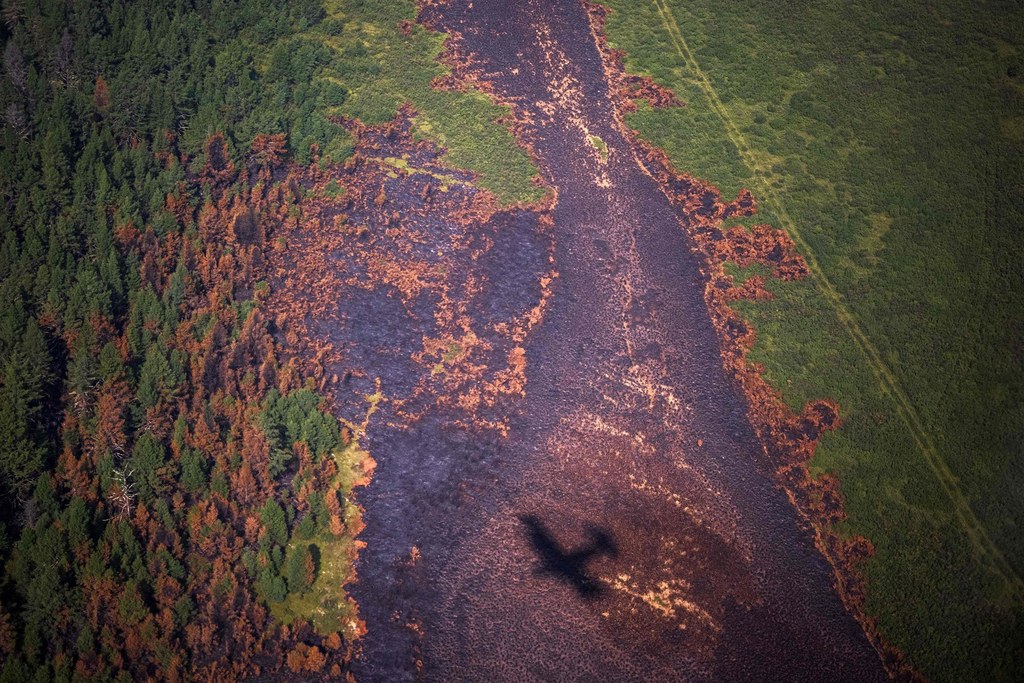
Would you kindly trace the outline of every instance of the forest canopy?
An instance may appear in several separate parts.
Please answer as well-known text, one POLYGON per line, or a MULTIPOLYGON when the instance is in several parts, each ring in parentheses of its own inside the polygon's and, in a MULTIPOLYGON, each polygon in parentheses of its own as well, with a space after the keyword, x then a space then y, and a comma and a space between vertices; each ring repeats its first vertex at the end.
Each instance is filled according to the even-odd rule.
POLYGON ((335 474, 345 439, 300 365, 283 356, 264 312, 266 258, 275 226, 296 218, 301 191, 287 180, 289 164, 341 161, 351 152, 350 137, 327 113, 347 99, 346 87, 321 75, 342 56, 306 35, 327 18, 319 1, 7 2, 2 12, 3 74, 0 80, 0 194, 0 493, 8 501, 0 510, 0 681, 228 677, 281 668, 340 671, 343 634, 317 631, 300 620, 284 627, 270 615, 270 606, 309 589, 317 571, 317 543, 348 536, 353 508, 346 509, 335 474))

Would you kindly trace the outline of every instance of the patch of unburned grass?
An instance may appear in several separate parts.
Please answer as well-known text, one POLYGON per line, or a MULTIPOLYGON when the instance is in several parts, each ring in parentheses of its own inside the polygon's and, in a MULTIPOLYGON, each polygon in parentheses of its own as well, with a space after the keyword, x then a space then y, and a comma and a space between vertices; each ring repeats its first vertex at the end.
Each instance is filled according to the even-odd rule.
POLYGON ((383 163, 411 174, 421 174, 430 176, 442 182, 438 188, 443 192, 448 191, 451 186, 456 185, 462 185, 466 184, 464 181, 452 175, 439 173, 428 169, 410 166, 407 159, 392 157, 388 157, 382 160, 383 163))
POLYGON ((298 619, 308 620, 320 634, 325 636, 336 632, 349 639, 359 637, 361 627, 358 617, 358 605, 347 596, 345 586, 354 579, 353 563, 356 559, 360 542, 355 538, 362 529, 361 510, 352 497, 353 488, 366 484, 374 466, 373 459, 360 443, 370 419, 383 399, 379 387, 374 394, 366 396, 367 412, 361 425, 343 421, 352 436, 347 445, 333 454, 338 470, 330 488, 342 496, 344 533, 338 535, 322 530, 310 538, 291 538, 285 552, 286 557, 304 544, 316 546, 317 571, 314 581, 306 591, 289 593, 283 601, 270 604, 271 614, 279 621, 289 624, 298 619))
POLYGON ((380 124, 391 120, 401 105, 409 102, 417 112, 414 123, 414 133, 447 149, 445 161, 454 168, 467 169, 479 174, 478 184, 492 192, 503 202, 532 201, 540 198, 544 192, 532 182, 537 172, 525 151, 518 146, 507 128, 495 121, 507 113, 507 109, 496 105, 484 94, 476 92, 461 93, 437 90, 431 86, 432 80, 448 72, 436 59, 443 46, 444 36, 427 30, 417 24, 410 25, 405 36, 400 22, 415 20, 415 4, 410 0, 326 0, 324 5, 329 17, 310 35, 330 46, 337 56, 328 74, 347 90, 347 97, 341 105, 332 108, 332 113, 357 118, 368 124, 380 124))
POLYGON ((358 607, 348 599, 343 586, 349 581, 354 555, 352 538, 321 535, 311 539, 289 542, 287 553, 293 552, 299 544, 316 546, 319 554, 319 563, 316 577, 310 588, 302 593, 289 593, 283 602, 269 603, 272 615, 280 622, 288 624, 299 618, 309 621, 321 636, 337 632, 349 637, 358 630, 358 607))
POLYGON ((598 153, 602 160, 603 161, 607 161, 609 152, 607 144, 600 136, 594 135, 588 135, 588 140, 591 145, 598 153))
POLYGON ((925 458, 913 431, 835 306, 849 310, 901 390, 952 476, 957 495, 1016 574, 1024 573, 1023 490, 1024 376, 1024 282, 1020 264, 1024 255, 1024 151, 1015 121, 1023 104, 1024 12, 1020 6, 993 6, 951 1, 926 6, 865 0, 839 5, 743 0, 737 3, 667 0, 668 20, 653 0, 638 3, 611 0, 610 43, 628 51, 627 67, 674 89, 688 107, 658 111, 642 105, 628 123, 667 152, 678 168, 718 184, 728 198, 747 186, 758 196, 762 212, 743 223, 767 222, 798 232, 836 296, 826 294, 820 281, 768 282, 776 298, 736 305, 759 329, 753 356, 792 407, 826 396, 838 400, 845 426, 825 436, 812 467, 839 474, 849 516, 842 530, 870 537, 878 552, 867 565, 870 610, 887 638, 934 680, 973 680, 1012 676, 1023 650, 1019 634, 1024 608, 985 549, 965 529, 961 514, 925 458), (668 21, 682 34, 692 59, 683 58, 668 21))

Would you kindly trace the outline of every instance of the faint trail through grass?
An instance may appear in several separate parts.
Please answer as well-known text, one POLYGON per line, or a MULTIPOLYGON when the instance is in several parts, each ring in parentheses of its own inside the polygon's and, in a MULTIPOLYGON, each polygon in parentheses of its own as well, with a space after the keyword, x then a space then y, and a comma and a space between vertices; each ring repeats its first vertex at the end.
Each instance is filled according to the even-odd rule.
POLYGON ((801 250, 813 279, 858 347, 864 354, 884 393, 891 397, 898 413, 909 429, 919 449, 951 502, 960 522, 976 549, 1005 584, 1007 597, 1018 600, 1024 597, 1024 584, 974 513, 960 489, 956 478, 938 452, 933 439, 923 424, 916 410, 895 376, 886 364, 876 346, 870 339, 818 263, 815 255, 781 202, 763 179, 768 170, 730 115, 710 80, 694 56, 665 0, 653 0, 668 34, 677 52, 693 75, 696 84, 706 96, 711 107, 722 121, 727 135, 751 174, 759 195, 771 208, 784 228, 801 250))

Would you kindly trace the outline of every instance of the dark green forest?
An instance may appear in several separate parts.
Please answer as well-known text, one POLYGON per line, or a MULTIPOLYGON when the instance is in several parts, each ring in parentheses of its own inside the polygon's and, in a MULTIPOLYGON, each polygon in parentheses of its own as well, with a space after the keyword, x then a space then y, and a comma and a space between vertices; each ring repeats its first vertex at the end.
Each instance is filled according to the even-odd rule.
POLYGON ((275 225, 294 219, 301 190, 285 181, 287 163, 342 159, 350 150, 347 135, 324 112, 345 102, 345 87, 315 76, 340 55, 300 35, 324 23, 325 13, 318 0, 278 3, 263 0, 122 2, 6 1, 3 8, 0 152, 0 363, 0 487, 6 503, 0 507, 0 681, 113 680, 213 678, 291 668, 324 671, 344 661, 342 633, 319 633, 301 620, 279 629, 268 607, 309 588, 317 570, 310 544, 289 541, 349 534, 334 474, 343 434, 297 363, 282 356, 260 307, 267 293, 266 258, 275 225))

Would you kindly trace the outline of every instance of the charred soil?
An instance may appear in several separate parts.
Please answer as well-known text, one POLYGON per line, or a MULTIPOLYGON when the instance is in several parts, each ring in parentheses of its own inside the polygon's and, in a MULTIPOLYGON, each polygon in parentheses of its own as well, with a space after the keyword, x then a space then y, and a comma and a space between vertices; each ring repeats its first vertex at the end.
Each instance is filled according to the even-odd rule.
POLYGON ((575 2, 423 4, 419 21, 450 34, 446 54, 454 73, 438 87, 480 89, 512 107, 510 126, 538 164, 551 193, 543 206, 503 208, 468 176, 440 164, 440 151, 410 136, 408 110, 388 127, 353 127, 357 153, 345 168, 311 169, 301 181, 305 210, 279 252, 290 274, 281 291, 281 327, 297 346, 307 344, 323 389, 337 388, 339 413, 350 419, 362 410, 344 397, 380 392, 379 410, 366 426, 365 441, 379 466, 360 498, 366 514, 355 595, 368 628, 355 672, 367 680, 690 680, 694 679, 881 680, 885 673, 870 643, 833 586, 855 605, 859 583, 824 560, 870 552, 862 542, 827 538, 806 522, 841 514, 841 503, 828 481, 811 481, 804 464, 821 432, 839 425, 838 406, 822 401, 796 416, 786 412, 744 357, 754 332, 726 304, 737 297, 768 296, 756 278, 737 286, 721 271, 724 258, 764 264, 780 277, 800 277, 806 267, 783 233, 762 225, 750 233, 724 228, 730 216, 751 214, 757 207, 748 192, 727 203, 714 187, 674 172, 657 151, 641 146, 621 124, 621 108, 642 97, 655 106, 683 106, 652 83, 616 72, 619 56, 602 50, 584 5, 575 2))

